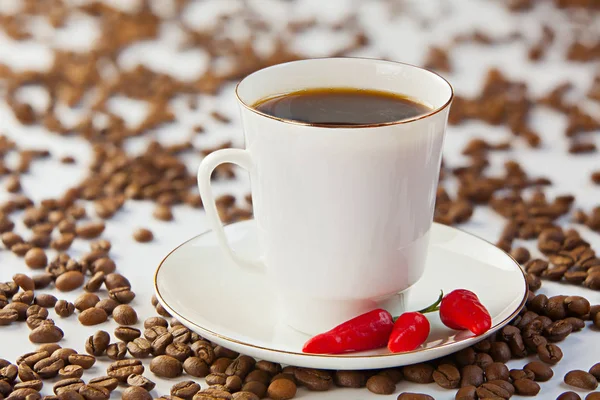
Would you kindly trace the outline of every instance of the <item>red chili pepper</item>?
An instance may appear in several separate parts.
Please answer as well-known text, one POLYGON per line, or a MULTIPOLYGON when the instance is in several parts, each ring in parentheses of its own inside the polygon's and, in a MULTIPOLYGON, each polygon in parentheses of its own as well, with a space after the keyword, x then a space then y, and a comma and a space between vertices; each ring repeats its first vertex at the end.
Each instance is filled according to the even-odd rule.
POLYGON ((394 353, 410 351, 414 350, 425 342, 430 332, 430 324, 427 318, 420 312, 409 312, 401 314, 396 321, 387 345, 388 349, 394 353))
POLYGON ((436 302, 430 306, 422 310, 415 312, 407 312, 400 315, 396 320, 391 334, 387 346, 391 352, 396 353, 410 351, 414 350, 425 342, 430 332, 430 323, 424 314, 438 310, 438 306, 442 300, 443 296, 443 291, 436 302))
POLYGON ((384 347, 387 343, 394 324, 392 316, 388 311, 381 309, 376 309, 358 316, 339 325, 329 331, 318 335, 308 340, 303 347, 303 352, 308 353, 333 354, 338 354, 348 352, 369 350, 384 347))
POLYGON ((459 330, 467 329, 476 335, 480 335, 488 331, 491 326, 491 317, 487 309, 482 305, 477 296, 473 292, 463 289, 458 289, 449 293, 442 299, 440 307, 440 317, 442 322, 448 327, 452 329, 459 330))

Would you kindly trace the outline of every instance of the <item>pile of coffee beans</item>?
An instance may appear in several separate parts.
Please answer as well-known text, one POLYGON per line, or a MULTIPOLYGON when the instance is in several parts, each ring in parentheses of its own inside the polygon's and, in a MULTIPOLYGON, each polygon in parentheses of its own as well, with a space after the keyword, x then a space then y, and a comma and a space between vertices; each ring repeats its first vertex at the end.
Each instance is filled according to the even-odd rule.
MULTIPOLYGON (((600 233, 600 205, 590 210, 576 209, 577 201, 570 193, 548 198, 543 189, 553 183, 544 176, 530 176, 517 161, 506 161, 502 175, 488 175, 491 154, 509 151, 523 142, 534 150, 544 145, 544 133, 535 130, 529 120, 534 107, 547 107, 566 116, 567 152, 576 155, 597 151, 589 135, 600 130, 600 121, 569 97, 574 85, 562 81, 539 99, 531 93, 526 82, 516 81, 496 67, 489 70, 479 94, 470 98, 457 94, 449 120, 455 126, 471 119, 508 127, 513 137, 495 143, 479 137, 468 142, 462 151, 469 161, 464 165, 442 165, 435 214, 435 221, 450 225, 468 222, 479 207, 487 206, 507 220, 497 244, 524 266, 530 291, 527 304, 517 317, 495 335, 453 355, 421 364, 373 371, 331 371, 286 366, 245 356, 203 339, 176 320, 153 298, 152 304, 159 316, 142 316, 130 305, 136 295, 129 280, 118 272, 110 241, 102 238, 108 223, 129 201, 146 200, 154 202, 153 218, 162 221, 174 221, 173 205, 202 208, 194 174, 190 173, 183 158, 188 152, 204 156, 233 144, 227 141, 200 148, 191 140, 206 131, 203 125, 195 125, 187 141, 166 145, 151 139, 140 153, 130 154, 125 146, 130 138, 144 136, 175 119, 170 102, 178 96, 188 96, 189 109, 199 108, 197 94, 215 94, 225 84, 263 67, 304 57, 287 45, 286 39, 312 28, 349 34, 352 40, 332 56, 346 55, 370 42, 355 14, 333 25, 315 19, 292 22, 282 32, 275 30, 276 44, 270 54, 255 51, 251 43, 231 41, 226 34, 231 24, 243 24, 256 36, 275 28, 250 9, 224 16, 210 31, 198 31, 187 26, 180 16, 189 1, 177 0, 172 16, 159 16, 147 0, 130 13, 99 2, 69 5, 61 1, 26 1, 20 14, 0 16, 0 30, 15 40, 31 40, 25 20, 44 17, 58 29, 79 12, 98 21, 100 37, 88 53, 53 50, 54 60, 48 71, 22 71, 0 64, 0 76, 7 103, 22 125, 37 125, 64 137, 75 136, 90 143, 93 155, 84 180, 57 197, 35 202, 24 193, 25 178, 36 161, 55 157, 49 150, 21 148, 6 135, 0 135, 0 171, 9 200, 0 204, 0 239, 5 249, 23 258, 23 272, 0 284, 0 326, 26 322, 30 341, 40 347, 11 361, 0 359, 0 397, 33 400, 41 397, 40 390, 55 393, 49 399, 106 399, 120 386, 125 400, 151 399, 156 385, 148 376, 170 379, 185 377, 160 398, 205 400, 216 399, 254 400, 267 397, 276 400, 295 398, 298 388, 318 392, 336 388, 365 388, 374 394, 395 394, 401 381, 425 384, 434 383, 463 400, 538 395, 546 381, 560 379, 577 391, 588 391, 587 400, 599 399, 600 364, 584 365, 557 378, 552 369, 564 356, 559 343, 582 329, 600 329, 600 307, 582 297, 535 294, 544 279, 580 285, 600 291, 600 258, 575 229, 563 229, 558 222, 565 217, 600 233), (185 38, 184 47, 202 49, 210 56, 209 69, 193 81, 183 81, 141 66, 131 69, 121 69, 116 58, 134 43, 158 37, 164 21, 177 20, 185 38), (61 318, 74 318, 83 326, 100 326, 110 319, 119 325, 114 331, 100 330, 80 341, 86 355, 58 345, 67 333, 59 327, 61 318), (107 102, 118 95, 148 102, 151 111, 138 126, 129 127, 121 117, 111 112, 107 102), (41 111, 20 99, 18 90, 34 83, 49 93, 50 105, 41 111), (84 118, 70 126, 58 117, 60 107, 78 107, 84 118), (535 240, 543 258, 532 258, 528 249, 514 244, 519 240, 535 240), (87 377, 97 360, 111 361, 104 376, 87 377), (70 250, 75 239, 89 241, 89 251, 75 256, 70 250), (77 293, 74 302, 43 291, 54 288, 60 294, 77 293), (521 368, 511 370, 506 364, 509 360, 523 360, 521 368), (115 72, 110 79, 103 78, 103 65, 115 72), (23 236, 15 232, 15 225, 23 225, 28 233, 23 236), (233 65, 229 70, 218 67, 225 58, 233 65), (49 309, 54 309, 58 320, 49 319, 49 309), (457 181, 458 191, 448 190, 457 181), (143 319, 143 330, 135 327, 143 319)), ((453 38, 447 46, 431 46, 423 65, 443 72, 453 70, 452 50, 466 43, 489 47, 526 39, 517 31, 498 38, 477 30, 453 38)), ((238 201, 234 195, 221 195, 216 205, 224 223, 252 218, 251 197, 238 201)), ((541 36, 528 47, 527 57, 534 63, 545 58, 557 35, 551 26, 541 23, 541 36)), ((599 59, 598 44, 573 40, 564 57, 575 62, 593 62, 599 59)), ((568 9, 594 7, 591 1, 555 0, 555 7, 568 9)), ((154 232, 141 226, 130 233, 137 243, 154 241, 154 232)), ((227 163, 215 169, 213 180, 235 179, 235 170, 227 163)), ((535 0, 507 1, 512 12, 523 12, 534 6, 535 0)), ((600 100, 600 75, 586 93, 589 100, 600 100)), ((216 123, 230 124, 230 117, 217 109, 208 113, 216 123)), ((426 394, 401 392, 398 400, 434 399, 426 394)), ((75 156, 60 156, 57 161, 66 164, 81 163, 75 156)), ((582 398, 571 390, 560 395, 561 400, 582 398)), ((588 179, 600 185, 600 170, 588 179)))

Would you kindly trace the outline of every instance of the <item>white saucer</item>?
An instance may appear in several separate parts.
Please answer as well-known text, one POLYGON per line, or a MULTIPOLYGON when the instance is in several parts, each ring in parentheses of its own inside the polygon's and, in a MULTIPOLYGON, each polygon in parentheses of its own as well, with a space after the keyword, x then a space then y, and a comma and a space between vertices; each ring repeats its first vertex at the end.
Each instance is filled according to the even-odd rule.
MULTIPOLYGON (((223 254, 213 233, 209 231, 189 240, 172 251, 160 264, 155 275, 155 289, 159 302, 175 317, 192 330, 207 339, 243 354, 284 364, 325 369, 370 369, 406 365, 441 357, 469 346, 482 339, 467 332, 459 332, 448 329, 441 323, 437 314, 428 314, 432 330, 427 342, 422 348, 407 353, 391 354, 386 349, 343 355, 315 355, 301 353, 302 346, 309 337, 277 321, 277 304, 268 280, 263 275, 246 271, 230 262, 223 254)), ((433 224, 430 246, 425 274, 416 285, 389 302, 387 309, 396 316, 404 300, 407 311, 420 309, 435 301, 441 288, 445 293, 460 287, 474 291, 492 315, 493 325, 488 335, 499 329, 516 316, 525 303, 527 292, 525 277, 518 263, 503 251, 482 239, 456 229, 438 224, 433 224)), ((225 230, 232 247, 242 254, 256 258, 258 251, 255 221, 244 221, 227 226, 225 230)))

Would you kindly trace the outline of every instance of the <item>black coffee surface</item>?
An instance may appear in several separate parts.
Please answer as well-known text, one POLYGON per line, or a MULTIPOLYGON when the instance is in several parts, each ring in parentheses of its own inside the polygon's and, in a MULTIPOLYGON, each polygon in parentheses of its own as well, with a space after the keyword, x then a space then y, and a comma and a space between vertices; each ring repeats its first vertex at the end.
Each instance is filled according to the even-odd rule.
POLYGON ((317 88, 293 92, 282 95, 261 100, 254 105, 257 110, 272 116, 284 119, 322 125, 360 125, 386 123, 404 120, 428 113, 431 108, 401 95, 388 92, 350 88, 317 88))

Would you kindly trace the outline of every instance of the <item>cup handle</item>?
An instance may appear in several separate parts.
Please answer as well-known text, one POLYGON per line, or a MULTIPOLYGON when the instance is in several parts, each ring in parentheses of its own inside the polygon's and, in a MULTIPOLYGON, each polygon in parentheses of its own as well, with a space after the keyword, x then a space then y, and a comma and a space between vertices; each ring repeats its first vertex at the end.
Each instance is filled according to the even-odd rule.
POLYGON ((203 159, 199 167, 197 177, 199 190, 208 220, 215 234, 220 246, 227 256, 235 263, 244 268, 255 271, 264 271, 264 264, 259 260, 250 260, 237 254, 230 246, 226 237, 217 209, 211 186, 211 175, 215 168, 221 164, 226 163, 233 163, 249 171, 252 169, 252 162, 250 154, 247 150, 237 149, 221 149, 211 153, 203 159))

